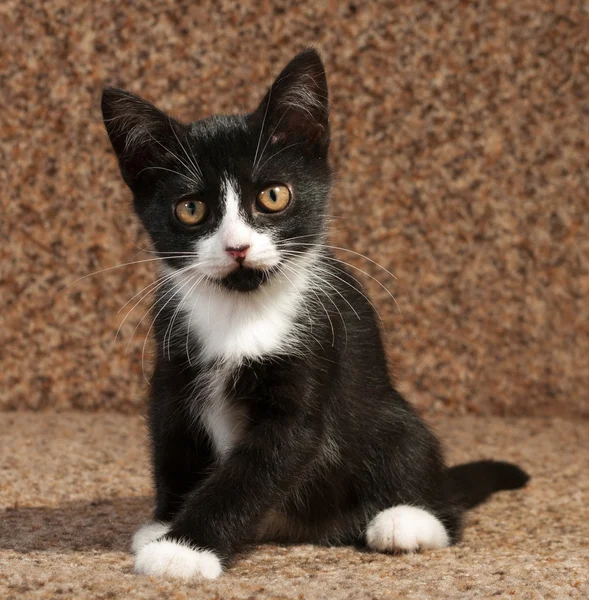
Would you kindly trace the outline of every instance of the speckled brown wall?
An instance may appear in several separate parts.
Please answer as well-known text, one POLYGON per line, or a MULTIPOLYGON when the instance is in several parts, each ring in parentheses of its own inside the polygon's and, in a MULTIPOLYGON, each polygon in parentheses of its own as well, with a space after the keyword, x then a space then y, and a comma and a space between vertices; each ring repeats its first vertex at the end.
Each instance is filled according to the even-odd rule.
POLYGON ((421 409, 521 414, 589 414, 589 151, 589 16, 586 2, 559 1, 282 3, 258 2, 92 2, 9 0, 0 9, 1 52, 0 286, 0 406, 10 408, 72 407, 140 410, 146 388, 141 371, 141 357, 149 316, 131 337, 144 312, 139 306, 127 319, 115 344, 113 338, 124 313, 117 310, 154 277, 152 263, 143 263, 89 277, 57 293, 67 283, 99 269, 148 257, 138 249, 147 243, 138 230, 100 119, 99 98, 104 82, 130 88, 187 121, 216 112, 244 111, 254 107, 275 75, 295 52, 312 43, 323 52, 331 91, 334 139, 332 156, 338 179, 333 197, 334 243, 368 255, 395 273, 397 282, 353 255, 340 254, 382 281, 394 294, 402 313, 375 283, 369 287, 386 324, 389 353, 402 389, 421 409))

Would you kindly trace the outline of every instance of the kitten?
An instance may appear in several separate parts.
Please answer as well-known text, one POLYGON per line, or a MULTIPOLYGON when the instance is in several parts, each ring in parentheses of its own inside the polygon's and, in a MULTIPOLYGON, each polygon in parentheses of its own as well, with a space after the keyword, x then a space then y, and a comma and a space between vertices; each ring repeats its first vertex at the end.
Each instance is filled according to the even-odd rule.
POLYGON ((322 61, 314 50, 305 50, 288 64, 253 113, 233 116, 214 116, 185 126, 137 96, 123 90, 106 88, 102 100, 104 121, 124 178, 133 193, 134 207, 162 259, 162 278, 157 284, 154 329, 158 352, 152 380, 149 418, 157 501, 155 520, 134 534, 135 570, 140 573, 185 579, 218 577, 236 551, 253 542, 265 540, 362 545, 380 553, 446 547, 460 539, 463 513, 498 490, 520 488, 529 478, 518 466, 488 460, 452 468, 445 467, 437 439, 391 384, 374 308, 356 280, 326 244, 327 216, 331 174, 327 156, 330 137, 326 78, 322 61))

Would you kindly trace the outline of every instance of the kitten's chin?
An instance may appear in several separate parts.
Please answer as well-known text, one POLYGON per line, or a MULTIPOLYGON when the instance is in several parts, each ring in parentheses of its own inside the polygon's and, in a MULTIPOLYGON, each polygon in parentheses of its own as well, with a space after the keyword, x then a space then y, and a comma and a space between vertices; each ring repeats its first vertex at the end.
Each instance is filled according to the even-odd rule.
POLYGON ((226 290, 244 293, 255 291, 268 281, 272 274, 272 271, 254 269, 241 266, 224 277, 215 281, 226 290))

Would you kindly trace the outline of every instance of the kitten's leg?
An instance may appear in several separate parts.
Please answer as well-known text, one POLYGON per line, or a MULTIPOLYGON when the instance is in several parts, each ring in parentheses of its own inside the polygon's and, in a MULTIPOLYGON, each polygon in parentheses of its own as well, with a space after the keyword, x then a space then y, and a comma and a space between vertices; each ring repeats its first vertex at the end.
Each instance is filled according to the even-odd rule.
POLYGON ((154 469, 156 484, 156 500, 155 521, 143 525, 134 535, 132 547, 136 555, 135 568, 136 572, 154 575, 166 575, 172 577, 186 579, 198 575, 205 578, 214 578, 219 576, 222 570, 220 561, 212 552, 196 550, 184 541, 174 541, 162 539, 170 530, 172 520, 181 509, 187 496, 205 477, 206 467, 210 466, 210 456, 207 448, 195 449, 195 437, 175 431, 167 431, 166 435, 158 437, 152 435, 154 444, 154 469))
POLYGON ((204 431, 191 415, 189 408, 189 398, 183 397, 183 391, 190 388, 189 384, 196 375, 192 372, 174 364, 171 368, 167 363, 162 364, 158 362, 153 376, 150 403, 149 424, 152 452, 152 461, 156 492, 156 508, 153 520, 166 523, 172 521, 179 511, 184 501, 184 497, 201 482, 208 474, 212 461, 211 451, 204 431))
POLYGON ((198 577, 216 577, 221 573, 223 564, 245 542, 252 537, 266 512, 280 501, 293 481, 309 463, 315 453, 318 424, 308 415, 298 411, 294 414, 287 407, 287 399, 281 398, 282 409, 278 416, 265 415, 261 421, 253 422, 243 438, 219 467, 196 489, 192 491, 164 539, 149 543, 140 550, 136 557, 135 570, 150 575, 187 579, 198 577))
POLYGON ((188 492, 196 487, 205 476, 211 461, 210 451, 204 440, 204 435, 198 430, 198 426, 189 427, 192 423, 180 406, 170 401, 169 392, 175 388, 163 376, 155 377, 152 392, 150 418, 150 426, 156 495, 156 506, 154 520, 141 526, 133 536, 132 549, 136 555, 148 544, 164 536, 170 528, 170 523, 179 511, 188 492))
POLYGON ((186 434, 182 434, 178 432, 170 432, 170 436, 159 436, 153 435, 154 470, 156 489, 156 501, 155 520, 144 524, 134 534, 132 542, 132 550, 136 554, 146 545, 164 536, 170 530, 170 522, 180 510, 184 496, 199 483, 200 478, 195 476, 194 466, 198 466, 198 461, 193 455, 193 443, 186 434), (191 456, 193 461, 192 466, 188 461, 191 456))
POLYGON ((376 515, 369 524, 366 533, 366 544, 370 549, 380 552, 388 552, 401 551, 412 552, 422 549, 436 549, 448 546, 452 542, 445 527, 439 519, 430 512, 424 509, 406 505, 399 505, 382 511, 376 515))
POLYGON ((153 458, 154 475, 156 491, 156 507, 154 517, 155 521, 164 522, 170 522, 178 514, 188 493, 196 487, 206 477, 211 464, 210 450, 203 441, 199 441, 199 436, 179 428, 169 428, 164 432, 152 432, 153 458))

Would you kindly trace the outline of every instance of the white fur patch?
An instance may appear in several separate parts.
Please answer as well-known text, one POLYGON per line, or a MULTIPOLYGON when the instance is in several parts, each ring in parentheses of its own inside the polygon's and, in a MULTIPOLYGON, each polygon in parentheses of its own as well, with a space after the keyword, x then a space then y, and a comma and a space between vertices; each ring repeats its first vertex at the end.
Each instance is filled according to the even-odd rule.
MULTIPOLYGON (((249 293, 230 292, 209 281, 202 281, 193 290, 189 284, 184 287, 186 295, 181 307, 190 330, 194 332, 202 345, 202 361, 221 361, 238 365, 245 359, 257 359, 261 357, 295 349, 298 343, 294 323, 307 293, 311 276, 310 268, 316 256, 314 250, 289 260, 288 269, 283 273, 276 273, 259 289, 249 293)), ((192 276, 188 273, 177 271, 174 276, 177 285, 182 285, 192 276)), ((167 273, 173 272, 166 266, 167 273)))
POLYGON ((449 537, 444 526, 434 515, 423 509, 405 505, 401 505, 390 508, 379 513, 369 524, 366 534, 366 542, 369 548, 381 552, 393 551, 397 550, 412 552, 421 549, 435 549, 448 546, 450 542, 449 537))
POLYGON ((136 554, 147 544, 156 540, 166 534, 170 528, 170 524, 154 521, 142 525, 135 533, 132 540, 132 551, 136 554))
POLYGON ((215 278, 222 278, 229 274, 236 266, 235 260, 227 254, 226 248, 238 248, 249 246, 248 253, 242 265, 253 268, 266 269, 274 267, 279 261, 279 253, 269 233, 260 233, 246 223, 240 209, 238 184, 227 177, 221 185, 224 214, 218 229, 210 236, 196 243, 196 250, 201 264, 199 270, 209 276, 215 278))
POLYGON ((206 386, 206 400, 195 404, 194 408, 204 425, 212 440, 216 454, 221 459, 225 457, 238 440, 243 430, 245 417, 237 407, 230 406, 226 400, 224 389, 233 369, 225 364, 214 364, 205 377, 209 380, 206 386))
POLYGON ((173 578, 187 580, 197 578, 213 579, 219 577, 222 572, 221 562, 213 552, 206 550, 199 550, 181 542, 168 540, 149 542, 137 554, 134 567, 137 573, 153 576, 173 578))

